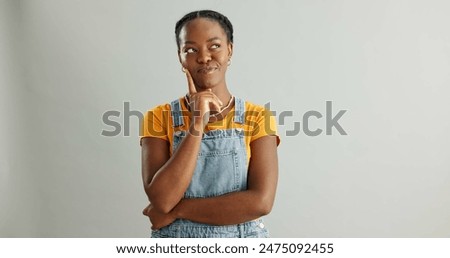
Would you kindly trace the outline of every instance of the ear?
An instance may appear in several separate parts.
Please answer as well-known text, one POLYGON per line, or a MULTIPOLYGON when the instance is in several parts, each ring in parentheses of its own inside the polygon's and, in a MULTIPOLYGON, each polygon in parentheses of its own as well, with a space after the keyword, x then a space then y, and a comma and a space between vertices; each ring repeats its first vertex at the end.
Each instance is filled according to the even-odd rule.
POLYGON ((229 58, 231 58, 233 53, 233 43, 229 42, 228 44, 229 58))

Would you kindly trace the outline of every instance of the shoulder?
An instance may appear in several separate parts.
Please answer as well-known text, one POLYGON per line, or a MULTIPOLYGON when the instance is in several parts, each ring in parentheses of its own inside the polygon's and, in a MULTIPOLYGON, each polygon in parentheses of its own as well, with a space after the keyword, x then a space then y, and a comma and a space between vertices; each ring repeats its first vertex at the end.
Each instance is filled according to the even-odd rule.
POLYGON ((256 104, 250 101, 245 101, 245 106, 246 110, 251 111, 259 111, 261 112, 265 110, 265 107, 261 105, 256 104))
POLYGON ((165 103, 153 107, 145 112, 143 121, 141 129, 142 129, 141 134, 141 139, 147 137, 154 137, 169 141, 170 141, 170 137, 172 128, 171 103, 165 103))
POLYGON ((273 114, 270 110, 270 106, 264 106, 257 104, 254 103, 250 101, 245 101, 245 110, 247 118, 266 118, 272 116, 273 114))
POLYGON ((166 112, 172 111, 171 110, 171 105, 177 101, 179 101, 181 104, 182 108, 184 108, 183 97, 180 97, 180 98, 173 100, 173 101, 162 104, 157 105, 147 110, 146 113, 152 113, 156 115, 159 114, 163 114, 166 112))
POLYGON ((277 125, 274 113, 270 109, 269 105, 262 106, 262 105, 255 104, 249 101, 245 101, 245 122, 246 126, 248 126, 248 131, 252 133, 250 133, 251 139, 250 141, 252 142, 264 136, 271 135, 276 136, 277 140, 277 146, 280 141, 279 137, 277 133, 277 125))
POLYGON ((154 112, 158 113, 162 111, 169 111, 170 109, 170 103, 163 103, 165 104, 160 104, 151 108, 148 110, 146 111, 149 112, 154 112))

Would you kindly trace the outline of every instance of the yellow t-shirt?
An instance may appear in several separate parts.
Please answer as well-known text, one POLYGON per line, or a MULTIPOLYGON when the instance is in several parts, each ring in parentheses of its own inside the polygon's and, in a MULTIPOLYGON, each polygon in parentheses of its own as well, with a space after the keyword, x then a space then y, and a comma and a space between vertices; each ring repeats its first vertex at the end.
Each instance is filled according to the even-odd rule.
MULTIPOLYGON (((277 137, 277 146, 280 142, 280 138, 277 134, 276 122, 275 117, 270 110, 268 110, 261 106, 245 101, 244 122, 243 124, 237 123, 234 122, 234 107, 228 113, 224 119, 213 123, 209 123, 205 129, 205 133, 211 130, 239 128, 244 130, 244 140, 246 145, 247 157, 247 164, 251 156, 250 143, 264 136, 273 135, 277 137)), ((143 122, 141 139, 145 137, 154 137, 169 141, 170 145, 170 156, 173 152, 173 136, 174 130, 182 130, 187 131, 189 127, 191 114, 187 107, 183 97, 180 98, 181 107, 184 117, 184 125, 174 128, 171 112, 171 106, 169 103, 157 106, 145 113, 143 122)))

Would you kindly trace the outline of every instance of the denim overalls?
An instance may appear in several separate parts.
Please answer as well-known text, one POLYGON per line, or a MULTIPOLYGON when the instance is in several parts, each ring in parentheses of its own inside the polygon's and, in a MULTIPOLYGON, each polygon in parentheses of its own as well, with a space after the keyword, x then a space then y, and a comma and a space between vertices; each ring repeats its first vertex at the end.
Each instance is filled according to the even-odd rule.
MULTIPOLYGON (((241 191, 247 189, 247 172, 248 170, 246 149, 244 139, 244 130, 236 127, 224 130, 212 130, 203 134, 201 145, 197 160, 197 164, 190 184, 184 195, 184 198, 201 198, 217 196, 236 191, 241 191)), ((234 238, 257 237, 268 237, 268 232, 265 228, 262 219, 256 220, 234 225, 218 226, 199 223, 183 219, 177 219, 171 224, 158 230, 152 231, 152 238, 168 237, 175 238, 197 238, 230 237, 234 238)), ((187 132, 178 128, 184 124, 184 118, 182 113, 180 99, 171 102, 172 118, 174 128, 173 151, 178 147, 187 132)), ((235 98, 234 123, 244 124, 244 117, 245 105, 243 99, 235 98)))

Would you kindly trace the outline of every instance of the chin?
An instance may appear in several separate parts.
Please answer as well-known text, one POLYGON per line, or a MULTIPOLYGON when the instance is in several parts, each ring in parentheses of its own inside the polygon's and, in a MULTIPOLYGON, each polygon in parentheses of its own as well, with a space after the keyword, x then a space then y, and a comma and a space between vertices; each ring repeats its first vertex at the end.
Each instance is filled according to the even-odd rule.
POLYGON ((214 88, 219 84, 220 80, 209 80, 205 81, 200 82, 202 83, 196 84, 200 87, 199 88, 206 90, 208 89, 212 89, 214 88))

